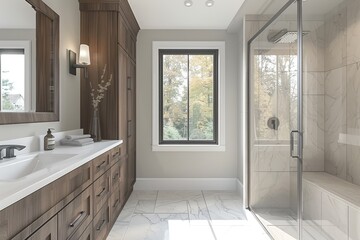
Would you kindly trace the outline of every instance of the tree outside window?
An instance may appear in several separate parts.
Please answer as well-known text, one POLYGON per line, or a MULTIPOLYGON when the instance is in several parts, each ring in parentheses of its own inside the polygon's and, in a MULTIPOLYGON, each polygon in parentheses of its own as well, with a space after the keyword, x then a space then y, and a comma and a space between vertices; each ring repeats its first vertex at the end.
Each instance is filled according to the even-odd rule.
POLYGON ((217 126, 218 118, 217 94, 218 88, 218 50, 200 50, 196 49, 186 50, 181 50, 168 49, 164 50, 159 50, 160 76, 159 74, 160 88, 160 117, 160 144, 217 144, 218 140, 217 126))

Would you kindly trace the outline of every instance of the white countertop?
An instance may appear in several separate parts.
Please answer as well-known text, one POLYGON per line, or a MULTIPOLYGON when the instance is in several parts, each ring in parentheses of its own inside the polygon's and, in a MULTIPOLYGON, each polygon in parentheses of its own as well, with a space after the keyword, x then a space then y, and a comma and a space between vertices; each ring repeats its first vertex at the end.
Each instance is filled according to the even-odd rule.
MULTIPOLYGON (((81 166, 98 156, 123 143, 123 140, 104 140, 90 145, 80 147, 64 146, 56 146, 56 149, 50 151, 46 151, 47 154, 77 154, 58 165, 56 163, 52 169, 45 169, 29 176, 13 181, 0 181, 0 211, 36 191, 81 166)), ((3 161, 13 161, 11 160, 0 160, 3 161)))

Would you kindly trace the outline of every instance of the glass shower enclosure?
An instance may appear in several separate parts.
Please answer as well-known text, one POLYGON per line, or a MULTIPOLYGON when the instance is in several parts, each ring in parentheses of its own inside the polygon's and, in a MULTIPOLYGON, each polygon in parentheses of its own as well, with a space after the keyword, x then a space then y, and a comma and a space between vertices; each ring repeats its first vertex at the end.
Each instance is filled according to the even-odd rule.
POLYGON ((327 44, 326 34, 335 34, 328 29, 331 24, 338 24, 330 16, 345 17, 338 14, 344 1, 340 0, 314 1, 292 0, 287 2, 273 15, 266 20, 261 16, 262 27, 249 39, 247 48, 248 96, 248 174, 248 204, 250 209, 272 237, 276 239, 310 239, 335 239, 318 230, 317 222, 306 221, 308 216, 304 216, 303 178, 305 172, 324 172, 326 155, 324 146, 325 130, 324 110, 325 106, 324 74, 326 67, 326 48, 330 47, 331 43, 327 44))

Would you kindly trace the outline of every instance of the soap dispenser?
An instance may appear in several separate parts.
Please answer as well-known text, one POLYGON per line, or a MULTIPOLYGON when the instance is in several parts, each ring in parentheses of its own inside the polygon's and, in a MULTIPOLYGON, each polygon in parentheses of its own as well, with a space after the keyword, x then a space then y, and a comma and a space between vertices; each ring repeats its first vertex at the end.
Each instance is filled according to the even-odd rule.
POLYGON ((49 128, 47 132, 47 135, 45 135, 44 140, 44 150, 53 150, 55 147, 55 137, 51 134, 51 130, 55 130, 53 128, 49 128))

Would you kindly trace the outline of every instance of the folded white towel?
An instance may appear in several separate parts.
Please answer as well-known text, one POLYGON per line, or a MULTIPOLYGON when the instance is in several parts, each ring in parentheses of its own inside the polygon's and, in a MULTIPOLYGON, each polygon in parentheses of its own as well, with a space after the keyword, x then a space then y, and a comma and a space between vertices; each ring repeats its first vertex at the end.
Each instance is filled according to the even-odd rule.
POLYGON ((83 139, 72 140, 64 139, 60 140, 61 145, 78 146, 82 146, 92 144, 94 143, 93 139, 89 138, 85 138, 83 139))
POLYGON ((82 135, 67 135, 66 134, 65 139, 70 140, 75 140, 80 139, 89 138, 92 136, 89 134, 86 134, 82 135))

